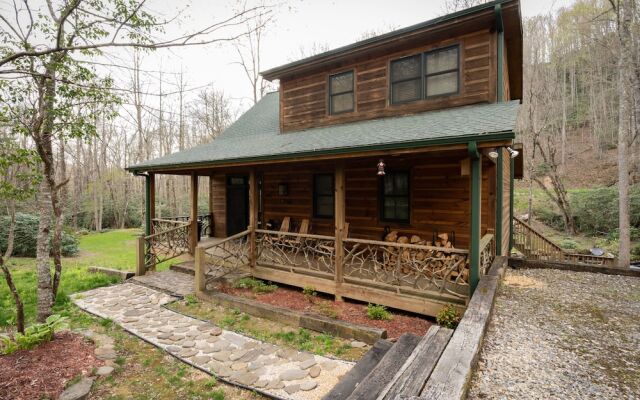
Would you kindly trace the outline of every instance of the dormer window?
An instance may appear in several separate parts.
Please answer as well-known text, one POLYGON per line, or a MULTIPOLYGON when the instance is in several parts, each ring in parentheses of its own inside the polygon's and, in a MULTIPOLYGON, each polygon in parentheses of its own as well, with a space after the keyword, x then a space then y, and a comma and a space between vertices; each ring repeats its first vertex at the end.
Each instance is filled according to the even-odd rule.
POLYGON ((437 96, 459 93, 459 46, 454 46, 392 61, 390 66, 391 70, 391 103, 396 104, 410 102, 437 96))
POLYGON ((329 76, 329 106, 330 114, 337 114, 354 111, 354 71, 349 71, 329 76))

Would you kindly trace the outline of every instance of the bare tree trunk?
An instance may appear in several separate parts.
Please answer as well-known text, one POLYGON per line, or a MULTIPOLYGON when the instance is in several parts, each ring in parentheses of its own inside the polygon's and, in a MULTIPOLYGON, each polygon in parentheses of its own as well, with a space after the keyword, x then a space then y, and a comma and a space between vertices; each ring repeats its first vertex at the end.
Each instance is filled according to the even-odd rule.
POLYGON ((47 180, 45 178, 40 185, 40 190, 38 198, 39 210, 39 225, 37 241, 37 320, 43 323, 50 314, 53 301, 51 280, 50 255, 49 241, 51 225, 51 189, 47 180))
POLYGON ((4 256, 0 255, 0 269, 2 269, 7 285, 8 286, 16 306, 16 328, 18 332, 23 333, 25 328, 24 310, 24 306, 19 293, 13 281, 11 273, 8 267, 5 263, 5 259, 8 261, 13 251, 14 240, 16 219, 15 218, 15 201, 10 200, 8 206, 9 222, 7 242, 7 247, 4 256))

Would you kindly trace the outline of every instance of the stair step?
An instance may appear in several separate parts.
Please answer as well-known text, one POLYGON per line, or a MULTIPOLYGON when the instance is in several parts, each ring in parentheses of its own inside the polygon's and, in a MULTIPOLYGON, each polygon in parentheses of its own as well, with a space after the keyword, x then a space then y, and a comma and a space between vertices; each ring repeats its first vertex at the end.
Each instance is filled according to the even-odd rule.
POLYGON ((353 392, 355 388, 376 366, 394 344, 386 340, 381 339, 376 341, 372 347, 350 371, 342 377, 338 383, 334 386, 332 390, 323 397, 323 400, 344 400, 353 392))
POLYGON ((378 400, 394 400, 400 398, 400 394, 404 397, 418 396, 427 381, 449 341, 453 333, 453 330, 433 325, 418 344, 389 384, 385 388, 377 397, 378 400))
POLYGON ((191 275, 195 275, 195 271, 194 262, 192 261, 187 261, 185 262, 178 263, 176 264, 172 264, 169 269, 174 271, 191 275))
POLYGON ((347 399, 350 400, 370 400, 378 394, 389 384, 411 354, 420 341, 422 337, 412 334, 403 334, 393 346, 392 348, 388 350, 382 359, 364 379, 360 381, 351 394, 347 399))

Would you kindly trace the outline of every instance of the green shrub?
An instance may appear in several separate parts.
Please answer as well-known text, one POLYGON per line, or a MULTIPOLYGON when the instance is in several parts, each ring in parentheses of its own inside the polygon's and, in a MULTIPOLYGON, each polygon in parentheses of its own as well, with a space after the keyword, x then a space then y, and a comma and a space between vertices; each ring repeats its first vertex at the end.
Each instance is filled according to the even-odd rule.
POLYGON ((322 302, 316 306, 315 309, 318 313, 324 316, 334 319, 338 319, 340 315, 339 314, 338 310, 329 302, 322 302))
MULTIPOLYGON (((14 242, 13 255, 20 257, 36 257, 36 246, 39 222, 39 218, 34 215, 18 213, 16 216, 16 224, 14 234, 14 242)), ((62 240, 61 251, 63 256, 71 256, 76 255, 79 251, 79 242, 72 234, 62 231, 62 240)), ((7 246, 9 218, 5 216, 0 218, 0 252, 5 253, 7 246)))
POLYGON ((307 300, 307 301, 312 302, 313 302, 313 300, 317 295, 317 293, 314 287, 312 286, 305 286, 303 289, 303 294, 307 300))
POLYGON ((367 315, 369 319, 376 320, 391 320, 392 316, 385 306, 381 305, 367 304, 367 315))
POLYGON ((460 322, 461 316, 457 309, 453 305, 449 304, 439 312, 436 316, 436 320, 439 325, 451 329, 455 329, 460 322))
POLYGON ((535 208, 533 211, 534 217, 538 220, 542 222, 546 225, 558 230, 563 230, 565 229, 563 217, 557 212, 548 207, 542 208, 535 208))
MULTIPOLYGON (((572 192, 570 198, 570 202, 573 210, 576 228, 578 232, 589 235, 609 236, 613 239, 617 238, 618 220, 618 190, 614 187, 599 188, 572 192)), ((632 230, 632 237, 637 240, 640 235, 640 185, 636 185, 630 188, 630 223, 632 230)))
POLYGON ((561 247, 564 249, 577 249, 578 247, 578 243, 573 240, 569 239, 563 239, 560 243, 560 247, 561 247))
POLYGON ((640 244, 633 246, 631 250, 631 255, 632 253, 633 258, 640 259, 640 244))
POLYGON ((15 333, 12 339, 8 336, 0 337, 0 343, 3 347, 0 347, 0 354, 10 354, 18 350, 23 350, 30 349, 41 343, 51 341, 55 332, 66 327, 67 317, 63 317, 59 315, 51 315, 46 319, 45 323, 39 324, 34 324, 25 329, 25 334, 15 333))
POLYGON ((253 278, 247 277, 249 278, 243 278, 234 283, 234 287, 236 288, 251 289, 255 293, 270 293, 275 291, 278 287, 274 284, 268 284, 260 280, 253 278))

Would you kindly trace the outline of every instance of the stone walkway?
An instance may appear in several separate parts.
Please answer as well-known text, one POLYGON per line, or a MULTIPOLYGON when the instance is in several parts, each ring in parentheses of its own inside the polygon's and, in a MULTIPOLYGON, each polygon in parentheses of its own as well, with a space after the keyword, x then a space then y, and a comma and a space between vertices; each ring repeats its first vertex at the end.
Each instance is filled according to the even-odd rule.
POLYGON ((80 308, 103 318, 108 318, 121 325, 124 329, 165 350, 183 361, 198 367, 222 379, 277 398, 297 400, 308 400, 319 399, 331 389, 345 373, 353 367, 353 363, 328 358, 272 345, 229 331, 223 330, 211 324, 169 310, 161 306, 177 299, 160 291, 132 283, 118 285, 95 289, 72 296, 74 303, 80 308))
POLYGON ((194 292, 194 277, 191 275, 170 270, 164 270, 166 271, 154 272, 149 272, 145 275, 132 277, 129 281, 135 283, 173 295, 183 297, 194 292))

